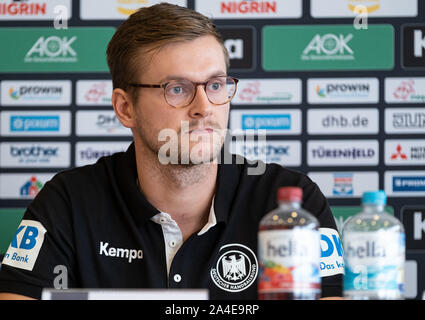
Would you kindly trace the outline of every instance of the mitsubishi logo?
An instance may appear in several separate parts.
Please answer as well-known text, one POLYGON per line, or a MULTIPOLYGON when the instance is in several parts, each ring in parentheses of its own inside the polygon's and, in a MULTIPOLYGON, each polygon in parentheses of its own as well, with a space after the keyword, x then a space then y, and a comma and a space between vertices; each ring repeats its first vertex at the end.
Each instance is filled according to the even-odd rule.
POLYGON ((402 153, 402 148, 400 144, 398 144, 396 148, 397 153, 392 154, 391 159, 392 160, 398 159, 400 157, 402 159, 408 160, 407 159, 407 158, 406 154, 402 153))

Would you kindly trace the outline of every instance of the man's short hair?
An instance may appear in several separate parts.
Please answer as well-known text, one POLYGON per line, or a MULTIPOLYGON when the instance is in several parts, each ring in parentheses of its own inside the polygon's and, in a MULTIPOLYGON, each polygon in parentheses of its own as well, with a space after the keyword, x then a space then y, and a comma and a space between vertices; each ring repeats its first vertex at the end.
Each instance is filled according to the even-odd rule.
POLYGON ((119 27, 108 44, 107 51, 107 61, 110 71, 114 88, 120 88, 130 93, 132 97, 133 101, 137 101, 137 91, 133 91, 128 83, 137 82, 140 75, 149 63, 146 58, 141 58, 145 54, 160 48, 170 43, 192 40, 204 36, 213 36, 222 47, 225 59, 226 66, 229 67, 229 56, 221 36, 212 21, 205 16, 191 9, 166 3, 162 3, 148 7, 143 7, 134 13, 123 23, 119 27))

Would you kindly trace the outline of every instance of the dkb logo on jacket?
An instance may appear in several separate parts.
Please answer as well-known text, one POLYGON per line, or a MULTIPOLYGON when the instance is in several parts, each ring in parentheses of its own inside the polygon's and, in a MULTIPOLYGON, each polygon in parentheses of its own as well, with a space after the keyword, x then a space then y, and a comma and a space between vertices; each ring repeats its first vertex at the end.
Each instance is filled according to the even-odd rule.
POLYGON ((12 241, 4 257, 2 264, 31 271, 33 268, 38 256, 41 247, 44 240, 44 237, 46 230, 40 222, 32 220, 22 220, 12 241))

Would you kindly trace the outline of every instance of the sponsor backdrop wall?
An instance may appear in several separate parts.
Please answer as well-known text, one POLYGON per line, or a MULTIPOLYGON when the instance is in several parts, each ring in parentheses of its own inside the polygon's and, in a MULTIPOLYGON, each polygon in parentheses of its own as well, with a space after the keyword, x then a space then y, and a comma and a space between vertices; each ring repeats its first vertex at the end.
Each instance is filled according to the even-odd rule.
MULTIPOLYGON (((231 145, 232 150, 249 158, 259 158, 306 172, 319 186, 328 198, 339 227, 350 216, 359 211, 362 191, 384 188, 389 197, 387 210, 402 220, 406 230, 407 255, 406 272, 406 297, 420 299, 425 288, 425 150, 425 0, 279 0, 273 1, 177 0, 169 2, 193 8, 213 18, 222 33, 231 57, 230 74, 241 79, 237 94, 232 104, 229 127, 233 130, 267 129, 267 144, 258 146, 254 143, 242 144, 236 139, 231 145)), ((22 1, 2 0, 0 4, 0 220, 0 254, 5 251, 24 209, 45 183, 58 171, 95 162, 101 156, 125 150, 131 140, 131 133, 118 122, 111 108, 112 86, 105 59, 105 48, 116 27, 137 8, 159 2, 151 0, 32 0, 22 1)))

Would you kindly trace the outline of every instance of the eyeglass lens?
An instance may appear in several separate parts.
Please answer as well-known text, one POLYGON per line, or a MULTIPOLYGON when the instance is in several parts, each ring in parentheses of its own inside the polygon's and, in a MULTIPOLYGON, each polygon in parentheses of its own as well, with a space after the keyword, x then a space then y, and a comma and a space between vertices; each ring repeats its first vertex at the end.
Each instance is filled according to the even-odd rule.
MULTIPOLYGON (((188 80, 174 80, 169 82, 165 88, 165 98, 169 104, 175 107, 181 107, 189 105, 194 97, 196 91, 196 87, 194 83, 188 80)), ((236 84, 232 77, 216 77, 209 80, 205 85, 205 91, 210 102, 219 105, 229 102, 235 94, 236 84)))

